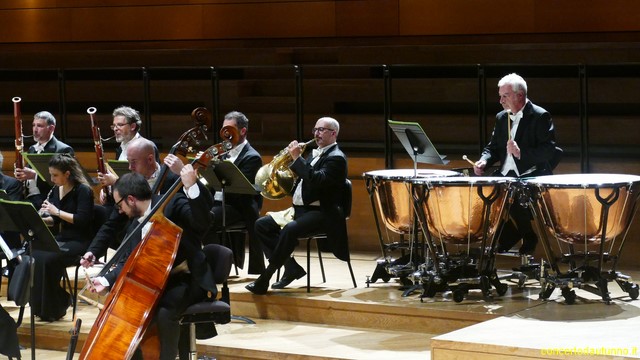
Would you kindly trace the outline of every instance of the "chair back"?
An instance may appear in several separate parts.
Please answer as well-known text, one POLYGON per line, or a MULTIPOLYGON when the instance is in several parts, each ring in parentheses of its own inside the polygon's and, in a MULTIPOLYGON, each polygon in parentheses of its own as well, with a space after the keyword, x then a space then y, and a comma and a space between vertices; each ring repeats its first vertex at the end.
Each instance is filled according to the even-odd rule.
POLYGON ((210 265, 214 278, 216 284, 222 284, 228 279, 233 261, 233 252, 228 248, 218 244, 208 244, 203 247, 203 251, 210 265))
POLYGON ((350 180, 346 178, 345 182, 344 186, 345 186, 343 197, 342 207, 344 214, 347 219, 350 217, 352 208, 352 184, 350 180))

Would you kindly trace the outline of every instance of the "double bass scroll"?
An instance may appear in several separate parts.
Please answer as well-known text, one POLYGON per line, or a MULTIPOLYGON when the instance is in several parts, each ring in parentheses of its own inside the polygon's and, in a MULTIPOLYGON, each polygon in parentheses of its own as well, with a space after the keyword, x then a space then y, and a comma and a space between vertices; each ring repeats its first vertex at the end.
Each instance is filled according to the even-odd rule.
MULTIPOLYGON (((169 154, 186 156, 191 153, 197 153, 208 139, 206 132, 209 128, 210 124, 210 112, 205 107, 198 107, 192 111, 191 116, 195 122, 195 126, 182 134, 170 150, 169 154)), ((152 193, 158 194, 163 185, 168 169, 165 165, 163 165, 157 181, 155 183, 152 189, 152 193)), ((227 139, 226 136, 225 138, 221 133, 222 139, 227 139)))

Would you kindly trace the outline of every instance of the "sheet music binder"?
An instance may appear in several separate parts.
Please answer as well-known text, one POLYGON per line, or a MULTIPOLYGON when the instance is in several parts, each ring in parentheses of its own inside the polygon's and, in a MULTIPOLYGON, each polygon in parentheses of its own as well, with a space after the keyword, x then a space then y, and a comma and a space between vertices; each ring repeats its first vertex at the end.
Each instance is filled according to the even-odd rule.
POLYGON ((107 167, 109 168, 119 177, 130 172, 129 167, 129 162, 125 160, 107 160, 107 167))
POLYGON ((57 253, 61 251, 53 235, 36 210, 30 202, 16 201, 12 201, 0 199, 0 230, 20 232, 24 238, 30 240, 32 249, 37 250, 48 251, 57 253))
POLYGON ((388 124, 395 134, 411 158, 417 163, 438 164, 445 165, 449 163, 449 160, 445 160, 446 156, 444 155, 440 155, 421 127, 419 123, 413 122, 403 122, 391 120, 388 120, 388 124))
POLYGON ((259 192, 255 187, 233 163, 227 160, 220 162, 214 166, 207 166, 201 173, 207 182, 209 186, 217 191, 221 191, 224 184, 224 191, 229 193, 255 195, 259 192))
MULTIPOLYGON (((54 186, 53 182, 50 181, 49 170, 49 163, 51 159, 57 153, 42 153, 38 154, 34 153, 23 153, 24 157, 30 165, 33 170, 35 170, 39 178, 43 181, 47 182, 50 186, 54 186)), ((96 182, 80 164, 80 167, 82 171, 85 178, 89 184, 95 184, 96 182)), ((76 161, 80 162, 76 158, 76 161)))

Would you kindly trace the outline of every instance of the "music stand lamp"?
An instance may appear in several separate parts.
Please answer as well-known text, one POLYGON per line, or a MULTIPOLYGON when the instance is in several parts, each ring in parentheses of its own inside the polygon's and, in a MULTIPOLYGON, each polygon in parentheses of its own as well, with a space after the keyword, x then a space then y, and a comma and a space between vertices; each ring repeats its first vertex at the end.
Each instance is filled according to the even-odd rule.
MULTIPOLYGON (((29 249, 29 254, 32 256, 34 250, 48 251, 58 253, 61 251, 53 235, 36 210, 30 202, 12 201, 0 199, 0 230, 9 231, 15 231, 21 233, 29 249)), ((35 359, 36 340, 35 339, 35 316, 31 310, 30 318, 31 320, 31 347, 32 359, 35 359)), ((33 278, 31 275, 28 286, 33 287, 33 278)), ((24 309, 22 306, 19 323, 21 322, 24 309)), ((31 290, 29 297, 33 296, 31 290)))

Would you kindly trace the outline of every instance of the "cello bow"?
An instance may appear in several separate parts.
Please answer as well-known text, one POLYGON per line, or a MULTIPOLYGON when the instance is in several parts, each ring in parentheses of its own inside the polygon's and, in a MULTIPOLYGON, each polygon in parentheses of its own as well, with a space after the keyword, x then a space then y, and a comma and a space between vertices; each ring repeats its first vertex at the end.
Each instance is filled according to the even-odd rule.
MULTIPOLYGON (((178 179, 151 210, 146 220, 141 223, 125 238, 113 257, 103 268, 98 276, 104 275, 124 255, 125 244, 131 241, 131 237, 148 222, 152 223, 148 232, 130 255, 106 298, 104 306, 93 325, 82 348, 79 359, 111 359, 115 360, 130 359, 141 342, 150 323, 156 307, 168 279, 179 245, 182 229, 165 217, 163 213, 167 203, 181 187, 182 181, 178 179)), ((238 140, 237 128, 226 126, 221 131, 224 141, 210 147, 192 162, 194 168, 200 168, 219 158, 231 149, 238 140)))

